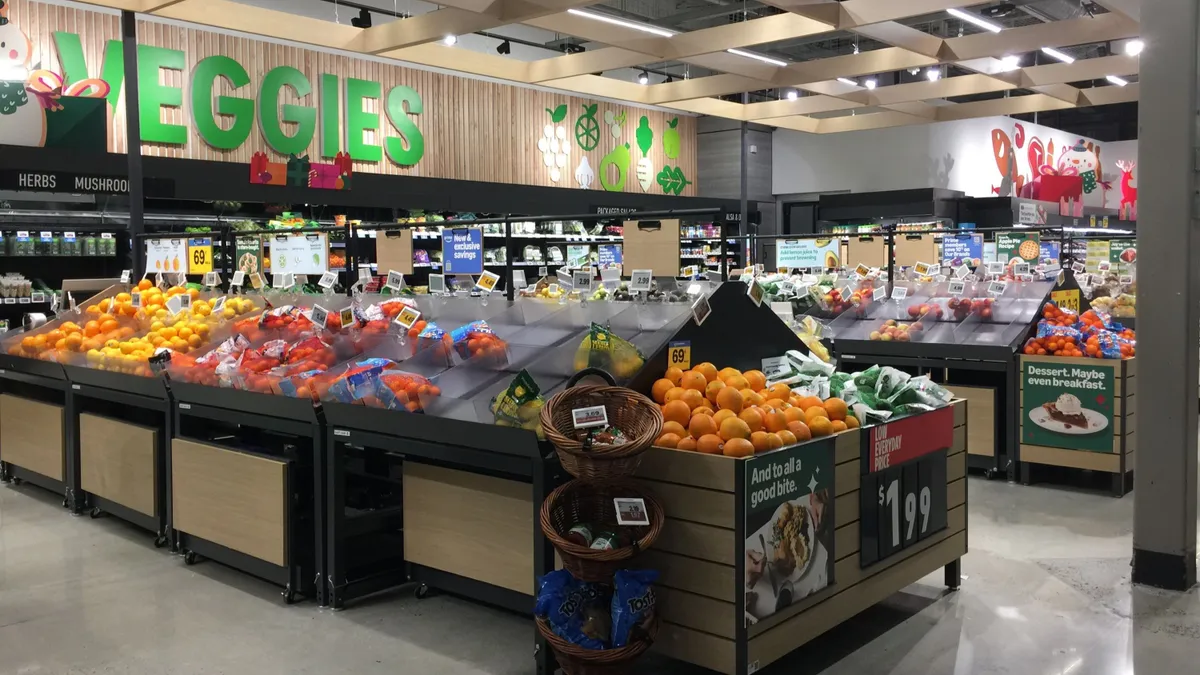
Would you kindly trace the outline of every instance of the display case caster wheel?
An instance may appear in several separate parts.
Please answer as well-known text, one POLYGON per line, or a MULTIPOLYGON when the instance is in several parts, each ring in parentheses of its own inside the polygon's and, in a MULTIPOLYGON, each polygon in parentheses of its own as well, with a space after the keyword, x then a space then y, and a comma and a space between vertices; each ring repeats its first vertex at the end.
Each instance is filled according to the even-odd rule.
POLYGON ((168 537, 164 534, 160 534, 155 537, 154 542, 155 548, 162 548, 167 545, 168 541, 168 537))
POLYGON ((90 511, 90 518, 95 519, 99 518, 103 515, 103 511, 98 507, 93 507, 90 511))
POLYGON ((186 565, 194 565, 198 562, 198 558, 197 554, 193 551, 189 550, 185 550, 184 555, 184 561, 186 565))
POLYGON ((426 584, 422 583, 416 588, 415 593, 415 597, 419 600, 424 600, 430 597, 431 593, 431 589, 426 584))
POLYGON ((294 604, 295 600, 295 591, 289 583, 288 585, 282 593, 283 598, 286 605, 294 604))

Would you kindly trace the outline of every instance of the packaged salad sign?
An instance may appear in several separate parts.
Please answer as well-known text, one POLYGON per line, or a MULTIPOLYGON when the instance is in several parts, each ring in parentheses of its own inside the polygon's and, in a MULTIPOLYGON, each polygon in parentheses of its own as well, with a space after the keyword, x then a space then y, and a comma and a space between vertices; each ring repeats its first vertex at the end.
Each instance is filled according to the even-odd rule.
POLYGON ((1022 443, 1027 444, 1096 452, 1112 452, 1114 445, 1114 427, 1115 369, 1113 363, 1087 363, 1085 359, 1037 358, 1022 357, 1022 443))
POLYGON ((745 467, 746 484, 744 492, 747 537, 744 543, 746 559, 744 587, 747 621, 762 620, 827 587, 834 581, 834 506, 835 442, 831 437, 798 445, 750 458, 745 467))

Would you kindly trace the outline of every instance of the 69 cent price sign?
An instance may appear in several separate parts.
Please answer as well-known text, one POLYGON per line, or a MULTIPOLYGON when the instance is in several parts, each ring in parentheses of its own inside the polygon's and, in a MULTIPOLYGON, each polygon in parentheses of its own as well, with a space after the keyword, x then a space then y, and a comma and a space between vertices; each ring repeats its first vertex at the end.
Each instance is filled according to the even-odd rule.
POLYGON ((862 435, 860 493, 860 566, 864 568, 887 559, 947 527, 947 452, 953 442, 953 408, 947 407, 866 429, 862 435))

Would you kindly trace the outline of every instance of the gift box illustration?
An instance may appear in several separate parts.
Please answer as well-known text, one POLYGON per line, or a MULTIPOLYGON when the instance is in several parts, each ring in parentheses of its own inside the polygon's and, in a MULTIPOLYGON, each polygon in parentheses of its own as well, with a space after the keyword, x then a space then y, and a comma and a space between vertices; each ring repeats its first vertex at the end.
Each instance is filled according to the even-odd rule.
POLYGON ((336 155, 332 164, 314 164, 305 156, 290 155, 286 163, 270 161, 264 152, 256 152, 252 157, 250 165, 250 182, 254 184, 281 185, 336 190, 350 190, 353 169, 351 156, 341 151, 336 155))

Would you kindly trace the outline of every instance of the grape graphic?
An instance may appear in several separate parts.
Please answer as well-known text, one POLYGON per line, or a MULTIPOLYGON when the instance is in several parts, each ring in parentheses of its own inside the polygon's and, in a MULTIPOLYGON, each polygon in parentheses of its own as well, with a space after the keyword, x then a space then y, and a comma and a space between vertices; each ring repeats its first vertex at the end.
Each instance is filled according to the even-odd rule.
POLYGON ((567 140, 567 131, 560 123, 565 118, 567 111, 567 106, 563 104, 553 110, 545 109, 550 114, 553 124, 546 124, 543 130, 543 136, 537 141, 537 146, 542 155, 544 165, 550 169, 550 177, 553 182, 559 182, 562 177, 561 169, 566 167, 570 150, 570 144, 567 140))
POLYGON ((600 133, 599 124, 595 116, 598 109, 598 104, 584 105, 584 113, 577 118, 574 129, 576 141, 584 151, 592 151, 598 146, 600 133))

